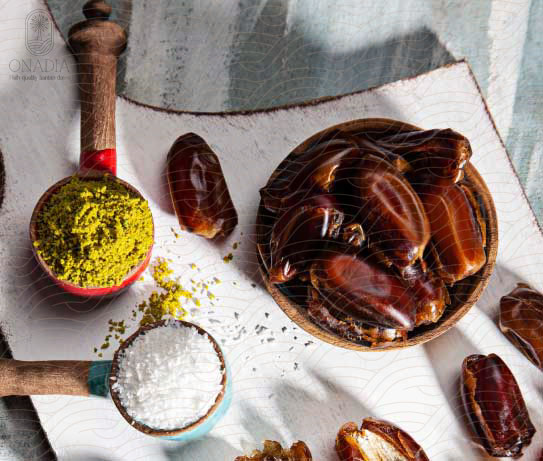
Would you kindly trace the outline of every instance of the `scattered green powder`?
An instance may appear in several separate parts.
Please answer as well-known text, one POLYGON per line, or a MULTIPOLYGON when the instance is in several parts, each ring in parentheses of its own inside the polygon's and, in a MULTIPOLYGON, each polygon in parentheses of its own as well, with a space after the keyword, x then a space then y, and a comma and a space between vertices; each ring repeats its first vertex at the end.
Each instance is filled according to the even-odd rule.
MULTIPOLYGON (((191 278, 190 281, 192 286, 190 291, 183 288, 179 281, 171 278, 173 271, 169 267, 168 260, 164 258, 158 258, 150 268, 153 279, 159 289, 152 292, 147 300, 140 303, 131 312, 131 319, 135 322, 140 315, 141 317, 137 325, 140 326, 167 318, 183 319, 188 314, 181 301, 190 301, 197 307, 201 307, 201 300, 197 298, 197 294, 205 295, 211 301, 217 298, 209 291, 210 285, 217 285, 222 282, 216 277, 208 281, 197 281, 191 278)), ((127 332, 127 326, 124 320, 119 321, 109 320, 108 325, 108 333, 100 347, 93 349, 102 358, 102 351, 110 347, 112 338, 123 344, 122 336, 127 332)), ((191 268, 196 269, 196 265, 192 263, 191 268)))
POLYGON ((175 230, 172 226, 171 229, 171 230, 177 240, 178 238, 179 240, 180 236, 175 230))
POLYGON ((152 275, 155 282, 162 291, 153 291, 147 301, 144 301, 138 305, 139 312, 144 313, 139 325, 143 325, 158 321, 165 317, 169 317, 181 320, 186 316, 187 312, 182 306, 181 302, 181 298, 192 300, 193 296, 192 292, 185 290, 179 282, 170 278, 174 271, 169 268, 166 258, 158 258, 157 262, 152 269, 152 275))
POLYGON ((110 177, 106 177, 102 180, 83 180, 75 177, 57 191, 47 202, 38 217, 37 228, 38 240, 34 242, 38 252, 59 279, 68 281, 83 287, 107 287, 119 285, 130 270, 144 259, 153 241, 153 229, 151 212, 146 201, 110 177))
MULTIPOLYGON (((119 340, 121 335, 125 334, 126 330, 126 325, 124 321, 125 320, 118 321, 118 322, 111 320, 108 321, 109 326, 108 330, 110 334, 106 337, 105 341, 107 342, 111 337, 111 333, 113 333, 115 338, 115 339, 119 340)), ((102 347, 103 349, 103 344, 102 347)))
MULTIPOLYGON (((223 257, 224 264, 225 263, 229 263, 233 260, 234 256, 232 252, 223 257)), ((238 249, 241 244, 241 241, 237 242, 235 242, 232 244, 232 248, 234 251, 238 249)), ((243 235, 243 234, 244 233, 240 234, 243 235)))

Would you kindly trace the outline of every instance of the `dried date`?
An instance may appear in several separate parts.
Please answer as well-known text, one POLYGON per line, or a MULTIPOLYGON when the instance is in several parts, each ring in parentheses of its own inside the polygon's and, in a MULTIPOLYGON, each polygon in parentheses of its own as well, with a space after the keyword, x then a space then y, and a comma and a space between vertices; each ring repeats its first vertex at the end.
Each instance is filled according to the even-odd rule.
POLYGON ((428 183, 417 187, 417 191, 426 211, 429 220, 432 236, 433 252, 437 272, 447 284, 452 284, 476 273, 485 264, 486 260, 482 231, 475 212, 464 190, 457 184, 445 186, 428 183))
POLYGON ((404 176, 389 161, 372 154, 366 154, 354 166, 350 163, 342 168, 338 176, 338 187, 344 191, 344 197, 351 197, 351 209, 354 202, 358 210, 355 218, 363 227, 370 244, 379 247, 383 257, 399 268, 405 268, 421 258, 430 237, 430 226, 423 206, 418 196, 404 176))
POLYGON ((315 253, 323 244, 324 239, 334 239, 339 236, 340 228, 344 218, 343 213, 339 210, 333 197, 328 195, 320 195, 309 198, 297 206, 287 210, 278 219, 273 227, 270 241, 271 261, 269 272, 270 283, 283 283, 291 279, 295 276, 314 259, 315 253))
POLYGON ((402 155, 417 174, 448 183, 456 183, 463 178, 463 168, 471 157, 472 153, 469 141, 462 135, 450 129, 433 129, 435 130, 405 132, 399 133, 377 140, 378 144, 394 153, 402 155))
POLYGON ((360 324, 351 318, 344 318, 336 312, 332 313, 316 290, 310 288, 310 298, 308 302, 308 315, 315 323, 325 330, 329 331, 351 341, 360 343, 369 342, 372 347, 378 347, 395 341, 399 341, 407 339, 407 332, 403 330, 393 329, 360 324))
POLYGON ((529 286, 525 284, 518 284, 518 286, 509 294, 501 298, 500 305, 499 324, 501 330, 507 337, 528 359, 538 367, 543 370, 543 294, 533 289, 529 286))
POLYGON ((319 142, 308 150, 297 155, 293 158, 286 161, 284 165, 274 173, 266 186, 260 190, 262 202, 266 209, 273 212, 280 212, 295 205, 300 201, 314 193, 324 193, 329 192, 337 171, 343 159, 357 155, 358 150, 356 145, 351 139, 332 139, 319 142))
POLYGON ((521 456, 523 448, 527 447, 536 431, 531 421, 518 384, 510 370, 500 357, 494 354, 486 355, 471 355, 464 360, 462 368, 461 391, 463 405, 469 421, 479 443, 485 448, 489 455, 497 457, 517 457, 521 456))
POLYGON ((353 138, 362 151, 362 155, 368 154, 368 153, 384 159, 391 163, 400 173, 405 173, 411 170, 412 168, 408 161, 401 155, 387 148, 382 145, 371 140, 364 136, 360 136, 353 138))
POLYGON ((290 448, 291 449, 283 449, 279 443, 274 441, 266 440, 262 451, 255 450, 251 456, 240 456, 235 459, 235 461, 312 461, 312 456, 310 451, 306 444, 302 441, 294 442, 290 448))
POLYGON ((478 197, 472 185, 464 181, 462 181, 457 184, 462 190, 470 203, 471 207, 473 211, 480 230, 482 241, 483 247, 486 247, 486 236, 487 232, 486 225, 486 220, 484 214, 484 210, 483 206, 478 197))
POLYGON ((397 461, 428 461, 428 457, 418 443, 406 432, 388 422, 369 418, 365 418, 359 430, 354 422, 345 423, 340 429, 336 438, 336 451, 340 461, 392 460, 397 461))
POLYGON ((412 294, 404 285, 401 279, 369 258, 363 258, 357 255, 344 254, 331 251, 322 253, 311 267, 310 276, 312 285, 326 301, 338 311, 359 321, 378 326, 409 331, 415 327, 416 304, 412 294))
POLYGON ((193 133, 188 133, 178 138, 170 149, 167 159, 167 179, 173 206, 182 229, 195 233, 209 239, 228 236, 236 226, 238 221, 237 213, 232 202, 218 157, 201 137, 193 133))
POLYGON ((446 307, 450 300, 447 290, 442 280, 432 272, 423 268, 423 264, 417 263, 404 269, 402 276, 406 284, 412 291, 417 301, 417 305, 416 326, 437 322, 441 317, 446 307))

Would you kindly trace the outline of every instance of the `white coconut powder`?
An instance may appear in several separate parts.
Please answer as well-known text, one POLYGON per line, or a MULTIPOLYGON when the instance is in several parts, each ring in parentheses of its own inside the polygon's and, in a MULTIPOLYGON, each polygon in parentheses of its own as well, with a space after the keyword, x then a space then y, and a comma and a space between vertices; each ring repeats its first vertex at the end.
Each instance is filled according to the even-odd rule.
POLYGON ((165 326, 152 329, 136 338, 120 355, 117 379, 112 388, 116 391, 125 410, 135 420, 154 429, 168 430, 183 428, 195 422, 207 413, 213 405, 222 389, 221 383, 223 376, 220 359, 208 335, 200 335, 196 328, 169 322, 165 326))

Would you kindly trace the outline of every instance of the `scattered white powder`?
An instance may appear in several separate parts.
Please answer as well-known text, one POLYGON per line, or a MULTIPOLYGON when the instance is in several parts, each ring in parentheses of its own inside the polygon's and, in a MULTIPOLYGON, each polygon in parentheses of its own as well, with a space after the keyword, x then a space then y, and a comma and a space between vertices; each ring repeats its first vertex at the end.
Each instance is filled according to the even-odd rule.
POLYGON ((139 336, 127 347, 119 358, 119 369, 117 379, 112 387, 116 391, 125 410, 133 419, 153 429, 171 430, 183 428, 195 422, 207 413, 214 403, 222 388, 221 384, 223 373, 220 360, 208 336, 199 334, 196 328, 184 326, 171 321, 163 327, 154 328, 139 336))

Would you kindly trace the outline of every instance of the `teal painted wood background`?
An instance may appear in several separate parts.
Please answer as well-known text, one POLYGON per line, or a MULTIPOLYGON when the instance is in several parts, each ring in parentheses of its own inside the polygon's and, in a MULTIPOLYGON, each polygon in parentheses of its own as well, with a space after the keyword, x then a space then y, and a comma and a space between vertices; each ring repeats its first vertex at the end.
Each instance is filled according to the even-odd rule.
MULTIPOLYGON (((543 171, 543 71, 543 61, 541 25, 543 21, 543 0, 389 0, 381 2, 366 0, 239 0, 220 2, 197 0, 112 0, 115 17, 130 30, 129 47, 120 67, 119 84, 121 92, 133 99, 150 104, 179 110, 214 111, 262 108, 359 90, 421 73, 457 59, 466 58, 471 65, 540 223, 543 223, 543 198, 540 178, 543 171)), ((84 0, 71 1, 68 8, 66 0, 49 0, 52 10, 63 32, 82 17, 80 11, 84 0)))

